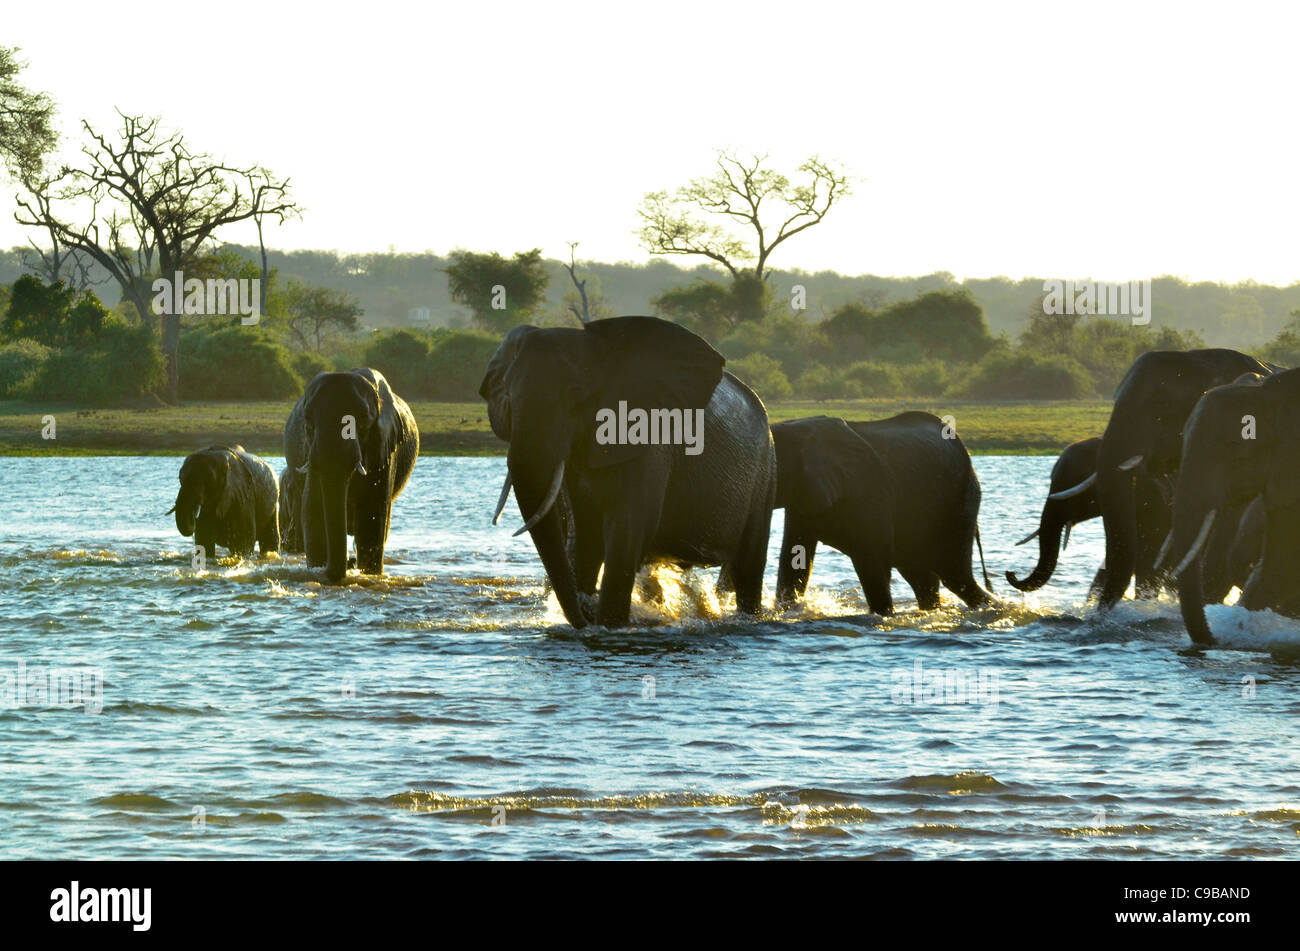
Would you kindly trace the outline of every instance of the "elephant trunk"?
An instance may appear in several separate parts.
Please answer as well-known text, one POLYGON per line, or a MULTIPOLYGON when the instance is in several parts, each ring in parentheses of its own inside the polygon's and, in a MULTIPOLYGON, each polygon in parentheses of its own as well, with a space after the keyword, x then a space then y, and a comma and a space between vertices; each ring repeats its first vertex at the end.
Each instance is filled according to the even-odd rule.
POLYGON ((1057 566, 1062 534, 1068 523, 1061 503, 1050 501, 1044 506, 1037 534, 1039 546, 1039 557, 1036 566, 1028 577, 1019 580, 1013 571, 1005 571, 1008 582, 1018 590, 1026 592, 1036 591, 1049 581, 1057 566))
POLYGON ((1205 599, 1202 586, 1202 567, 1200 559, 1194 559, 1178 578, 1178 588, 1181 614, 1188 632, 1193 642, 1200 645, 1209 645, 1213 643, 1213 637, 1205 617, 1204 607, 1205 599))
MULTIPOLYGON (((1098 596, 1099 608, 1108 609, 1123 598, 1136 569, 1137 557, 1137 520, 1136 489, 1132 472, 1121 468, 1113 462, 1107 466, 1099 459, 1098 477, 1095 483, 1104 525, 1106 549, 1105 562, 1106 571, 1104 582, 1098 596)), ((1103 436, 1103 455, 1107 449, 1103 436)))
POLYGON ((511 446, 508 456, 508 468, 521 515, 526 519, 530 534, 564 615, 572 626, 579 629, 588 625, 580 604, 573 565, 568 553, 559 507, 555 504, 557 476, 562 481, 564 457, 552 458, 556 453, 529 449, 519 446, 517 439, 511 446))
POLYGON ((342 583, 346 575, 348 554, 347 527, 347 497, 350 472, 344 475, 324 474, 314 468, 307 477, 312 480, 319 480, 318 493, 323 509, 323 518, 326 546, 326 579, 334 584, 342 583))
POLYGON ((197 517, 203 503, 203 492, 191 486, 183 486, 177 496, 173 508, 176 526, 181 535, 187 537, 194 535, 196 528, 197 517))

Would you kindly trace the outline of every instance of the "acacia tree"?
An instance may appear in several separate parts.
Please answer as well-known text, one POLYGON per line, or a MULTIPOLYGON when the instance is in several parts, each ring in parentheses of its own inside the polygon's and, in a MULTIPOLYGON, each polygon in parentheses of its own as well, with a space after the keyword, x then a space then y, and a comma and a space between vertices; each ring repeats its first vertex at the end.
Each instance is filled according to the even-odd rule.
POLYGON ((475 324, 487 330, 502 333, 531 316, 544 299, 549 277, 542 259, 541 249, 536 248, 526 252, 518 252, 510 260, 495 252, 484 254, 460 250, 452 251, 447 271, 451 300, 470 307, 475 324))
MULTIPOLYGON (((18 59, 19 49, 0 47, 0 157, 8 173, 20 182, 39 180, 43 174, 47 155, 57 145, 57 134, 53 128, 54 105, 47 95, 28 90, 17 78, 26 65, 18 59)), ((78 292, 96 283, 89 269, 89 259, 61 246, 56 234, 50 232, 50 250, 30 242, 38 257, 33 261, 28 251, 23 254, 23 264, 48 283, 66 282, 78 292)))
POLYGON ((28 90, 17 78, 26 65, 18 59, 19 49, 0 47, 0 156, 11 175, 20 178, 25 175, 40 175, 47 153, 53 149, 57 141, 57 135, 53 127, 54 105, 47 95, 28 90))
MULTIPOLYGON (((84 159, 78 167, 65 165, 53 176, 23 181, 29 194, 18 198, 17 222, 46 230, 67 248, 86 254, 109 273, 144 322, 156 319, 150 306, 152 277, 160 274, 167 277, 197 263, 210 252, 218 229, 236 222, 274 217, 280 221, 301 212, 288 196, 289 182, 258 166, 234 167, 191 149, 180 132, 164 132, 158 117, 129 116, 119 112, 123 123, 115 138, 97 132, 86 120, 81 124, 89 140, 80 151, 84 159)), ((178 396, 178 355, 181 321, 179 313, 161 315, 163 353, 167 364, 166 398, 174 403, 178 396)))
POLYGON ((323 336, 330 330, 348 333, 355 331, 363 311, 357 299, 345 291, 289 281, 283 293, 283 323, 301 350, 321 351, 323 336))
POLYGON ((732 292, 736 302, 737 320, 759 320, 763 314, 769 258, 775 249, 796 235, 822 222, 832 206, 850 193, 849 176, 833 164, 813 155, 796 170, 804 178, 797 182, 781 172, 765 167, 767 155, 744 158, 733 152, 719 150, 716 161, 717 169, 711 176, 696 179, 673 192, 659 191, 646 194, 638 212, 641 222, 640 239, 651 254, 702 256, 725 268, 733 280, 732 292))

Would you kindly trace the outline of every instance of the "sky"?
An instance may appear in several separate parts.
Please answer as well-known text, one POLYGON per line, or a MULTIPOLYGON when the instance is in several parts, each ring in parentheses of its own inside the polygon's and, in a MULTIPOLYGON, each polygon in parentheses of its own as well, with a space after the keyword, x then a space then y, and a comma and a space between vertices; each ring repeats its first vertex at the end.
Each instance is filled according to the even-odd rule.
MULTIPOLYGON (((161 6, 148 18, 108 16, 102 3, 60 3, 57 22, 38 4, 9 5, 0 44, 22 47, 25 85, 53 96, 69 153, 81 147, 83 118, 99 128, 115 125, 115 111, 160 116, 196 148, 240 164, 261 164, 290 179, 304 217, 267 232, 271 246, 344 251, 517 251, 539 246, 550 257, 566 257, 572 240, 581 259, 644 262, 650 257, 637 238, 637 208, 646 192, 672 188, 711 171, 719 147, 769 155, 772 165, 790 171, 814 153, 845 166, 855 178, 853 194, 816 226, 773 253, 772 268, 904 276, 949 271, 961 278, 1002 275, 1123 280, 1173 273, 1189 279, 1287 284, 1300 280, 1300 202, 1294 45, 1300 9, 1274 4, 818 2, 646 2, 279 3, 268 0, 161 6)), ((25 244, 29 231, 0 214, 0 247, 25 244)), ((229 229, 227 240, 252 241, 251 232, 229 229)))

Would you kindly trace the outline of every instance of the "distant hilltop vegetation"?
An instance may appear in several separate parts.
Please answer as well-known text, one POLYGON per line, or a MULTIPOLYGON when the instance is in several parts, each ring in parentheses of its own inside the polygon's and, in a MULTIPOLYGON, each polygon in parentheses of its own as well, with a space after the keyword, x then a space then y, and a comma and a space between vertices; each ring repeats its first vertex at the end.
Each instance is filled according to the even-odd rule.
MULTIPOLYGON (((373 327, 471 327, 470 310, 452 300, 446 270, 451 261, 449 254, 384 252, 345 254, 329 251, 269 251, 269 265, 284 279, 346 292, 359 300, 364 324, 373 327)), ((769 282, 774 300, 792 300, 795 284, 805 288, 803 313, 810 322, 820 322, 845 305, 856 302, 875 308, 914 298, 929 291, 965 289, 982 308, 991 334, 1015 337, 1025 329, 1029 314, 1040 309, 1045 279, 1067 280, 1085 275, 1055 275, 1017 280, 1003 277, 958 279, 946 271, 918 277, 847 276, 830 271, 773 270, 769 282)), ((1155 276, 1151 282, 1152 326, 1196 332, 1207 346, 1252 347, 1263 345, 1277 336, 1300 305, 1300 284, 1280 287, 1249 282, 1231 285, 1155 276)), ((580 271, 611 312, 621 314, 658 313, 652 301, 667 292, 696 282, 727 283, 727 275, 706 265, 687 268, 657 257, 644 264, 581 261, 580 271)), ((562 260, 542 259, 542 264, 549 276, 542 311, 555 321, 564 319, 573 287, 562 260)), ((16 248, 0 254, 0 284, 10 284, 25 272, 22 256, 31 249, 16 248)), ((96 293, 110 308, 119 301, 118 288, 92 265, 96 293)), ((232 245, 228 249, 256 261, 257 248, 232 245)), ((1146 275, 1094 275, 1098 280, 1140 278, 1146 275)))

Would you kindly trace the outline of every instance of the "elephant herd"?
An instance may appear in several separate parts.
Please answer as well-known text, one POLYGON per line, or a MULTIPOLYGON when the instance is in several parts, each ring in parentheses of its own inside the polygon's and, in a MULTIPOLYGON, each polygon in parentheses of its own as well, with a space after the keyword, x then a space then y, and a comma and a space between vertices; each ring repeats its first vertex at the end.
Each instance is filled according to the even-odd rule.
POLYGON ((1221 602, 1235 586, 1241 590, 1240 605, 1249 610, 1267 609, 1300 617, 1300 440, 1300 370, 1287 370, 1229 349, 1148 352, 1137 359, 1117 388, 1111 416, 1103 435, 1071 444, 1056 461, 1038 529, 1020 542, 1039 538, 1039 563, 1023 581, 1007 571, 1009 583, 1023 591, 1036 590, 1050 579, 1073 524, 1101 516, 1106 538, 1106 557, 1091 586, 1101 609, 1110 609, 1134 582, 1138 597, 1155 597, 1163 586, 1176 591, 1188 633, 1198 646, 1214 643, 1204 612, 1206 603, 1221 602))
MULTIPOLYGON (((738 610, 751 615, 760 611, 772 511, 786 509, 776 588, 777 607, 797 602, 806 590, 819 542, 850 557, 872 613, 891 614, 890 573, 897 568, 924 611, 938 607, 941 584, 973 608, 993 602, 986 570, 982 588, 972 573, 981 492, 967 449, 951 427, 929 413, 906 412, 885 420, 858 422, 822 416, 770 424, 760 397, 724 369, 725 359, 704 340, 679 325, 651 317, 627 316, 589 322, 580 329, 521 326, 508 333, 486 368, 480 388, 493 432, 508 444, 506 477, 493 521, 498 521, 512 490, 548 579, 570 625, 626 626, 635 580, 643 565, 720 566, 719 591, 734 591, 738 610)), ((1136 576, 1138 597, 1154 596, 1168 579, 1176 579, 1182 612, 1194 641, 1210 643, 1203 605, 1241 586, 1244 607, 1300 610, 1299 560, 1290 551, 1300 537, 1300 490, 1293 478, 1300 445, 1300 376, 1233 350, 1152 351, 1138 358, 1118 388, 1111 420, 1102 436, 1074 443, 1057 460, 1036 536, 1040 563, 1024 581, 1007 571, 1011 585, 1028 592, 1048 582, 1072 525, 1100 516, 1106 532, 1106 560, 1092 585, 1102 610, 1115 605, 1136 576)), ((345 579, 351 534, 360 572, 381 574, 393 503, 408 481, 419 451, 418 429, 409 407, 374 369, 318 374, 292 409, 284 428, 285 467, 278 481, 268 464, 238 447, 212 446, 185 458, 175 508, 177 529, 213 557, 218 543, 236 554, 298 550, 334 584, 345 579)))

